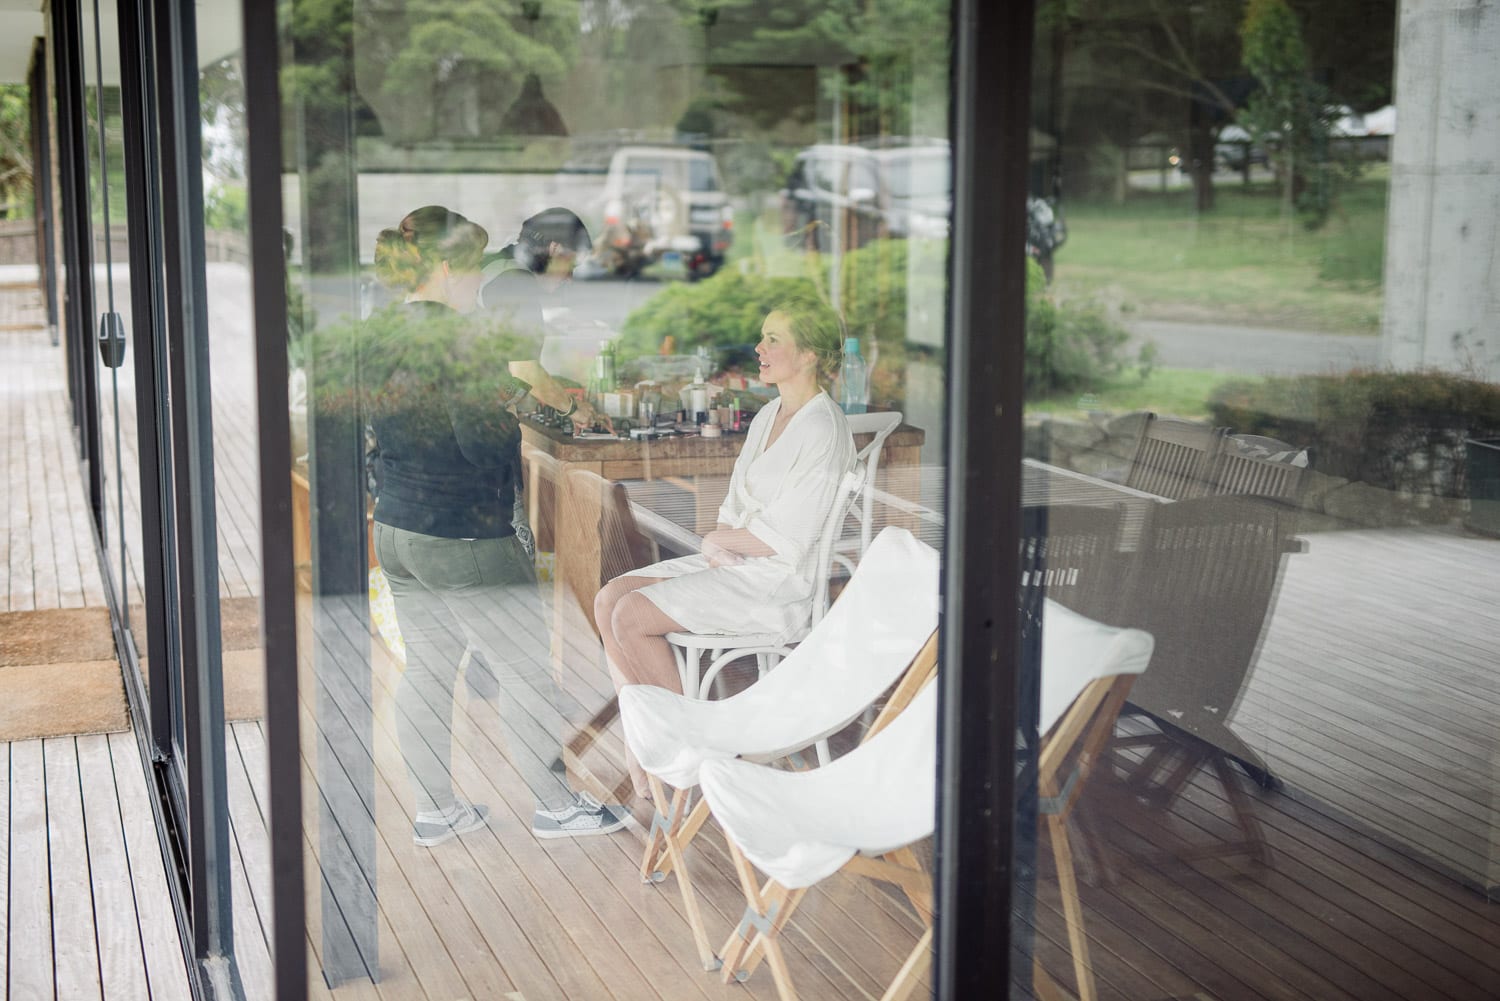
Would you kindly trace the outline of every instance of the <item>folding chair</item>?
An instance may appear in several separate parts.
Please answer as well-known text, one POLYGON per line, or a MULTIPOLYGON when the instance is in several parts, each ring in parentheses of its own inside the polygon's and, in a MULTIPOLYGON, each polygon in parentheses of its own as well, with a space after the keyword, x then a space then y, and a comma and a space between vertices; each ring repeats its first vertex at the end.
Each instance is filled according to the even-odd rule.
POLYGON ((837 602, 778 668, 740 693, 720 701, 703 701, 650 686, 626 686, 620 693, 621 716, 627 744, 648 775, 657 809, 641 865, 642 880, 659 881, 675 870, 690 925, 705 969, 717 968, 682 854, 708 816, 701 800, 688 816, 688 801, 705 760, 740 757, 771 761, 805 748, 843 729, 905 674, 928 672, 935 663, 939 584, 939 555, 902 528, 888 527, 877 538, 837 602), (663 785, 675 787, 669 802, 663 785))
POLYGON ((1162 418, 1148 412, 1139 444, 1125 482, 1129 487, 1176 500, 1207 495, 1209 489, 1211 464, 1219 450, 1227 430, 1180 419, 1162 418))
MULTIPOLYGON (((746 914, 723 948, 723 980, 747 978, 763 958, 769 964, 782 1001, 797 998, 777 940, 809 888, 841 869, 894 883, 906 893, 927 929, 883 996, 884 1001, 908 997, 928 965, 931 933, 931 885, 906 847, 933 833, 936 777, 936 686, 928 685, 894 720, 888 712, 859 748, 823 768, 803 773, 777 771, 743 761, 718 759, 704 762, 700 771, 704 799, 725 832, 747 902, 746 914), (771 878, 759 886, 752 865, 771 878)), ((1038 771, 1045 826, 1051 838, 1081 1000, 1093 1001, 1095 990, 1065 824, 1090 768, 1110 734, 1131 682, 1148 664, 1153 643, 1149 634, 1096 623, 1054 602, 1046 601, 1039 716, 1043 730, 1038 771)), ((1053 981, 1037 967, 1038 978, 1049 985, 1053 981)))
MULTIPOLYGON (((680 675, 683 692, 706 700, 712 685, 725 666, 745 656, 756 655, 758 673, 762 678, 791 650, 791 642, 774 633, 704 634, 677 631, 667 633, 665 638, 672 648, 680 675), (700 672, 704 653, 709 654, 709 665, 700 672)), ((841 530, 853 499, 863 488, 867 468, 864 462, 856 461, 854 468, 843 477, 820 534, 814 565, 819 568, 808 629, 814 628, 828 607, 828 584, 833 545, 841 530)))

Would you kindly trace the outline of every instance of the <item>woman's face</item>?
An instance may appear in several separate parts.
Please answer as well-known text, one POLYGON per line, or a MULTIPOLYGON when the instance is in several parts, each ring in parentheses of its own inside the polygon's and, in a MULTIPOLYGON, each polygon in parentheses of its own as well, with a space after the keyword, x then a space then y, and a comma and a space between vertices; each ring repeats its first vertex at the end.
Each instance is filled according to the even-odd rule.
POLYGON ((790 318, 783 313, 772 311, 763 323, 761 339, 756 348, 760 369, 760 380, 767 384, 776 384, 806 378, 816 382, 816 371, 817 357, 815 353, 798 347, 792 332, 790 318))

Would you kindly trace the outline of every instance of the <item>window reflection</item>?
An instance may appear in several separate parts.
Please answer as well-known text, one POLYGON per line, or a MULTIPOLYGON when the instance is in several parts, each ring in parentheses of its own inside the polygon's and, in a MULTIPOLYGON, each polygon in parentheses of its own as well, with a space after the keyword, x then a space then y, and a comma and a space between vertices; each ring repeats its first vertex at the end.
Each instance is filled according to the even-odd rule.
MULTIPOLYGON (((1028 235, 1027 439, 1023 601, 1044 706, 1060 645, 1077 655, 1088 648, 1034 606, 1044 596, 1105 626, 1142 630, 1153 639, 1149 662, 1119 697, 1075 771, 1048 769, 1076 735, 1063 726, 1026 733, 1019 829, 1041 831, 1034 853, 1025 852, 1014 928, 1034 964, 1018 980, 1128 996, 1269 996, 1290 987, 1330 998, 1384 990, 1422 994, 1469 960, 1443 951, 1462 938, 1403 912, 1400 901, 1420 893, 1437 912, 1479 906, 1494 882, 1493 823, 1478 793, 1493 783, 1492 734, 1468 710, 1494 686, 1472 674, 1476 609, 1440 580, 1447 574, 1494 586, 1494 541, 1472 518, 1485 510, 1485 444, 1496 425, 1496 356, 1468 333, 1493 327, 1493 309, 1426 240, 1467 247, 1466 224, 1495 228, 1467 165, 1495 162, 1495 145, 1444 125, 1467 113, 1470 80, 1494 78, 1495 32, 1457 42, 1452 24, 1405 7, 1394 4, 1301 4, 1259 0, 1173 9, 1113 3, 1038 9, 1030 208, 1045 205, 1066 234, 1045 259, 1028 235), (1422 45, 1456 44, 1453 62, 1419 69, 1422 45), (1452 173, 1439 196, 1417 179, 1452 173), (1231 960, 1209 941, 1237 943, 1231 960)), ((1494 989, 1487 970, 1474 989, 1494 989)))
MULTIPOLYGON (((861 997, 905 975, 920 986, 930 939, 931 761, 906 752, 908 794, 889 799, 900 838, 807 830, 833 847, 831 868, 785 868, 753 830, 687 815, 715 795, 697 769, 669 768, 655 739, 748 733, 761 742, 727 753, 684 743, 672 760, 750 755, 778 777, 826 763, 833 804, 868 798, 880 746, 935 750, 932 689, 943 451, 941 382, 950 206, 945 3, 879 3, 832 14, 815 5, 544 2, 515 5, 355 4, 335 30, 306 6, 292 7, 284 82, 294 161, 285 175, 294 383, 306 387, 305 446, 295 449, 305 751, 319 799, 306 818, 319 898, 314 966, 337 991, 372 978, 391 992, 590 997, 622 989, 645 996, 686 997, 718 954, 768 994, 789 981, 807 996, 861 997), (781 676, 779 703, 701 731, 634 716, 629 692, 672 701, 684 712, 733 713, 781 676), (748 954, 726 936, 766 895, 798 902, 779 911, 789 933, 748 954), (791 179, 824 150, 838 151, 845 175, 806 200, 791 179), (892 854, 892 868, 840 869, 855 848, 892 854), (795 695, 798 677, 821 679, 826 698, 795 695), (747 898, 741 875, 776 885, 747 898), (850 958, 835 971, 818 959, 829 948, 850 958)), ((814 820, 820 811, 791 806, 751 813, 814 820)))

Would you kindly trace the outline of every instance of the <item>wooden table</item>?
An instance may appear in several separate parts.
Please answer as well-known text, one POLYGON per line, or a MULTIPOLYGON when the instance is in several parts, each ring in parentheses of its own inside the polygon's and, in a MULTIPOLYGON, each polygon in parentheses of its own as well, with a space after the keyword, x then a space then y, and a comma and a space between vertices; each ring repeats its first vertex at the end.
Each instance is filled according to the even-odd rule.
MULTIPOLYGON (((609 575, 603 547, 608 544, 609 497, 603 492, 613 484, 634 481, 669 485, 692 500, 691 524, 685 526, 699 535, 712 528, 734 464, 747 436, 733 432, 722 437, 676 436, 652 440, 610 439, 580 439, 532 421, 523 422, 523 460, 526 466, 528 516, 541 549, 556 553, 554 577, 554 621, 560 629, 565 602, 576 602, 593 626, 592 599, 609 575)), ((881 479, 888 494, 914 504, 920 499, 920 451, 926 432, 901 424, 885 441, 880 465, 881 479)), ((856 436, 856 445, 864 445, 870 436, 856 436)))

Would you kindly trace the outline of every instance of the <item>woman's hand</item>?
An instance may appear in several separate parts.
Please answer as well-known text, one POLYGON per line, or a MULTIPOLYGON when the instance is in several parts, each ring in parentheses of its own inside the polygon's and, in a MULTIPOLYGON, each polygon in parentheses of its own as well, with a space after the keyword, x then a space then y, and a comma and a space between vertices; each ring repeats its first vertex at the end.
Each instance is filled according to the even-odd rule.
POLYGON ((590 431, 600 424, 613 434, 614 429, 610 418, 596 410, 587 400, 579 402, 578 406, 570 416, 576 433, 590 431))
POLYGON ((704 537, 701 550, 711 567, 731 566, 744 562, 744 556, 722 544, 723 530, 715 530, 704 537))

